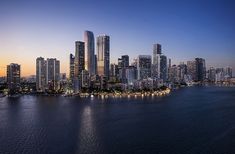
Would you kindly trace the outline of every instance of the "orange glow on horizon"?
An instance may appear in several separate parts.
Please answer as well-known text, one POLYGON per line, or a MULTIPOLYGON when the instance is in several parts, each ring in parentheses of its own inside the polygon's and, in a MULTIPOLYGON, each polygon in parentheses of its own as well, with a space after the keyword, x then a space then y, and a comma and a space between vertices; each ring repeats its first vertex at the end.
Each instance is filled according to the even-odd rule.
MULTIPOLYGON (((7 66, 8 65, 11 63, 16 63, 20 65, 21 65, 21 77, 26 77, 32 75, 36 75, 36 64, 35 60, 25 61, 24 62, 22 61, 15 62, 4 60, 1 59, 0 62, 0 77, 6 76, 7 66)), ((60 72, 62 73, 66 73, 67 77, 68 76, 68 72, 65 71, 69 69, 66 69, 67 66, 62 64, 60 60, 60 72)))

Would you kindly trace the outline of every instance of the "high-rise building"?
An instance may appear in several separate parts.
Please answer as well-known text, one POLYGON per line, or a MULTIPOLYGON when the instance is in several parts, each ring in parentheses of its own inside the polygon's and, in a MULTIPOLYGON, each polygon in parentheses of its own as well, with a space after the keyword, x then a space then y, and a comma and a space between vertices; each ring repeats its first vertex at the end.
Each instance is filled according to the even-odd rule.
POLYGON ((160 58, 160 79, 164 80, 163 81, 164 83, 167 79, 167 57, 165 55, 161 55, 160 58))
POLYGON ((129 67, 129 56, 127 55, 122 55, 121 58, 118 58, 118 66, 120 69, 123 68, 129 67))
POLYGON ((169 57, 168 62, 168 72, 167 75, 168 73, 167 77, 169 77, 166 79, 170 80, 170 75, 171 63, 171 59, 169 57))
POLYGON ((215 82, 216 76, 216 71, 214 67, 210 67, 209 71, 208 72, 208 80, 211 82, 215 82))
POLYGON ((12 63, 9 65, 7 65, 7 84, 9 89, 16 90, 20 87, 20 82, 21 72, 20 65, 18 64, 12 63))
POLYGON ((229 77, 230 78, 232 78, 232 68, 230 67, 226 67, 225 70, 225 75, 229 77))
POLYGON ((70 66, 69 75, 69 79, 72 80, 74 79, 75 71, 75 58, 73 54, 70 54, 70 66))
POLYGON ((185 75, 187 75, 187 66, 188 65, 184 64, 184 62, 182 62, 178 65, 177 72, 177 77, 180 82, 183 82, 184 80, 185 75))
POLYGON ((138 80, 146 79, 151 77, 151 66, 152 60, 150 55, 139 55, 138 58, 137 64, 138 80))
POLYGON ((94 59, 95 63, 95 75, 99 74, 98 73, 98 68, 97 59, 97 55, 95 55, 95 61, 94 59))
POLYGON ((154 44, 153 47, 153 52, 155 55, 158 54, 162 54, 162 51, 161 44, 154 44))
POLYGON ((60 73, 60 61, 55 58, 47 58, 46 65, 46 82, 48 85, 48 89, 51 90, 57 90, 59 89, 60 73))
POLYGON ((128 86, 134 86, 134 82, 137 78, 136 71, 136 67, 132 66, 130 66, 126 68, 125 71, 126 71, 125 74, 126 82, 128 86))
POLYGON ((126 68, 130 67, 129 66, 129 56, 127 55, 122 55, 121 58, 118 58, 118 67, 119 71, 118 74, 120 80, 124 83, 126 83, 126 68))
POLYGON ((129 67, 129 56, 127 55, 122 55, 121 60, 122 58, 122 68, 126 68, 129 67))
POLYGON ((46 61, 43 59, 45 58, 39 57, 36 60, 36 90, 39 91, 45 91, 46 85, 47 85, 46 80, 46 61))
POLYGON ((187 74, 190 75, 192 80, 195 81, 196 81, 196 61, 187 61, 187 74))
POLYGON ((118 65, 116 64, 111 64, 110 67, 110 80, 115 81, 118 79, 119 72, 118 65))
POLYGON ((216 82, 220 82, 224 81, 224 75, 225 77, 224 68, 216 68, 215 72, 216 71, 215 83, 216 82))
POLYGON ((172 65, 169 69, 169 81, 174 82, 172 83, 177 82, 179 82, 178 75, 177 76, 178 72, 177 74, 178 70, 178 67, 176 65, 172 65))
POLYGON ((201 82, 205 80, 206 76, 206 70, 205 59, 201 58, 195 58, 196 64, 196 81, 200 81, 201 82))
POLYGON ((55 59, 56 58, 47 58, 47 60, 44 60, 44 58, 40 57, 36 59, 36 87, 37 91, 45 91, 46 89, 51 90, 57 90, 59 89, 60 75, 60 61, 55 59))
POLYGON ((133 66, 137 68, 137 63, 138 59, 136 58, 134 58, 131 64, 131 66, 133 66))
POLYGON ((172 67, 171 66, 171 59, 169 57, 168 62, 168 68, 172 67))
POLYGON ((152 68, 152 77, 155 78, 160 78, 160 59, 162 52, 161 45, 159 44, 154 44, 153 47, 153 60, 152 65, 153 63, 152 68))
POLYGON ((94 49, 95 51, 94 44, 94 36, 93 32, 89 31, 85 31, 84 34, 85 50, 85 69, 87 70, 90 75, 95 75, 95 53, 94 49))
POLYGON ((110 58, 110 37, 106 35, 101 35, 97 37, 97 58, 98 72, 97 70, 98 74, 98 75, 103 76, 105 76, 108 80, 109 78, 109 74, 110 58))
POLYGON ((122 64, 123 66, 122 62, 122 58, 118 58, 118 68, 122 68, 122 64))
POLYGON ((113 64, 110 65, 110 76, 114 77, 117 76, 118 72, 118 66, 117 65, 113 63, 113 64))
POLYGON ((85 68, 85 43, 80 41, 76 41, 75 44, 75 57, 74 61, 75 67, 75 75, 73 75, 77 78, 85 68))
POLYGON ((89 88, 90 87, 90 83, 89 72, 85 70, 84 69, 81 73, 81 87, 84 88, 89 88))

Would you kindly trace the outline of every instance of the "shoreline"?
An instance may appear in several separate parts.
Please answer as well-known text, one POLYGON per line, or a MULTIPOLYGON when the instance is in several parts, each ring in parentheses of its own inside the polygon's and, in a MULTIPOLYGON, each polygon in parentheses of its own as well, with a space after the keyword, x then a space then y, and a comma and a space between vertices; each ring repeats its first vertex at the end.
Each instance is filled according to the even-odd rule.
POLYGON ((93 92, 87 93, 89 92, 73 93, 68 93, 70 94, 62 93, 40 93, 36 92, 28 93, 19 93, 11 95, 4 94, 2 93, 0 94, 0 98, 8 97, 9 98, 15 98, 27 95, 38 96, 51 96, 56 97, 60 96, 65 97, 70 97, 91 98, 95 97, 102 98, 110 98, 129 97, 127 98, 134 97, 139 97, 160 96, 164 96, 171 93, 173 91, 178 90, 176 89, 187 88, 196 86, 215 87, 220 87, 235 88, 235 85, 214 84, 213 84, 194 84, 196 85, 185 86, 181 86, 173 88, 167 88, 164 90, 146 91, 137 91, 133 92, 127 91, 122 92, 118 91, 110 92, 93 92))

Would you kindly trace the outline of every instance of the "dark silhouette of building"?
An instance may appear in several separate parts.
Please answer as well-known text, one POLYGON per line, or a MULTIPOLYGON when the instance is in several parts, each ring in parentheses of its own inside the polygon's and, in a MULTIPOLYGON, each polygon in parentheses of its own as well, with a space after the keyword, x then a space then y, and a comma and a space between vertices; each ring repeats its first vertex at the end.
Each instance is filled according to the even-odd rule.
POLYGON ((69 79, 72 80, 74 79, 75 71, 75 58, 73 54, 70 54, 70 66, 69 79))
POLYGON ((80 41, 76 41, 75 44, 75 60, 74 58, 75 70, 74 69, 75 74, 74 77, 78 77, 79 75, 79 73, 80 75, 83 69, 84 71, 85 67, 85 43, 80 41))
POLYGON ((167 79, 167 57, 165 55, 161 55, 160 58, 160 79, 164 80, 163 81, 164 83, 167 79))
POLYGON ((206 70, 205 59, 201 58, 195 58, 196 66, 196 81, 204 82, 203 81, 205 80, 206 76, 206 70))
POLYGON ((20 65, 15 63, 11 63, 10 65, 7 65, 7 81, 8 89, 15 91, 19 90, 20 86, 21 69, 20 65))

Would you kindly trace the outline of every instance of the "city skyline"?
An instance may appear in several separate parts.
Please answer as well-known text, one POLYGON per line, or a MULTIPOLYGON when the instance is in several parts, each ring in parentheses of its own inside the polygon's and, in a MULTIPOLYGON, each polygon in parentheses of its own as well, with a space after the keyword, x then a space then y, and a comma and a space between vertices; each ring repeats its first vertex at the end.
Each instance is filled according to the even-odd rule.
MULTIPOLYGON (((111 38, 110 45, 110 63, 117 62, 117 57, 128 54, 131 60, 141 54, 152 55, 152 44, 160 43, 163 47, 162 52, 172 59, 172 64, 177 64, 181 61, 186 62, 200 56, 206 60, 207 69, 211 66, 216 67, 223 67, 230 66, 235 70, 234 52, 235 32, 233 28, 235 24, 234 2, 230 1, 208 1, 204 2, 200 1, 184 2, 182 1, 177 4, 160 1, 147 1, 142 5, 144 3, 131 1, 125 2, 103 1, 99 3, 95 2, 79 2, 71 1, 71 3, 60 1, 56 4, 49 2, 23 1, 21 4, 16 1, 2 1, 0 7, 3 13, 0 16, 3 22, 0 26, 1 35, 0 40, 1 44, 0 49, 1 56, 0 61, 0 76, 6 75, 6 66, 10 63, 17 63, 21 65, 22 71, 22 76, 36 75, 35 60, 38 57, 50 57, 59 59, 61 62, 61 72, 66 72, 68 77, 69 67, 69 54, 74 52, 74 41, 83 39, 82 33, 86 30, 92 31, 95 38, 102 33, 108 34, 111 38), (41 12, 42 7, 45 11, 41 12), (89 6, 88 10, 84 9, 89 6)), ((97 53, 95 48, 95 55, 97 53)))

